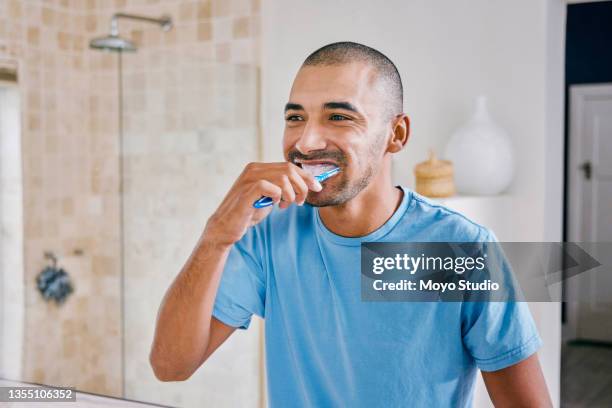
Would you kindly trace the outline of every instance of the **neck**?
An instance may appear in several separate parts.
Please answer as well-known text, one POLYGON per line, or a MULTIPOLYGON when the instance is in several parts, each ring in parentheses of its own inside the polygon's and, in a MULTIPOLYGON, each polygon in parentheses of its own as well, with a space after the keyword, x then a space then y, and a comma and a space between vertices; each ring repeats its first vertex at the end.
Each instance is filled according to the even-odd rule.
POLYGON ((390 169, 386 171, 380 171, 377 176, 373 178, 368 186, 352 199, 342 205, 323 207, 319 208, 319 215, 324 225, 332 232, 338 235, 348 237, 360 237, 370 234, 386 223, 399 207, 403 197, 403 192, 391 184, 390 169))

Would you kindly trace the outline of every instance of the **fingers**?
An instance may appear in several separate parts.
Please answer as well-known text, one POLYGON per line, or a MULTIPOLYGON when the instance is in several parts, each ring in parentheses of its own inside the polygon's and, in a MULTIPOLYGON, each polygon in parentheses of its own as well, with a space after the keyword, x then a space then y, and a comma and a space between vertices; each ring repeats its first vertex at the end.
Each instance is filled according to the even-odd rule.
POLYGON ((316 178, 295 164, 287 162, 285 165, 288 173, 285 179, 284 176, 282 181, 284 194, 282 196, 282 200, 279 205, 280 208, 287 208, 293 202, 299 205, 303 205, 307 197, 309 190, 317 191, 317 192, 322 190, 322 186, 316 178), (287 181, 291 184, 292 192, 287 191, 287 181))
POLYGON ((282 200, 279 204, 279 208, 286 208, 295 201, 296 195, 294 188, 290 180, 288 175, 281 176, 280 186, 282 190, 282 195, 281 200, 282 200))
POLYGON ((247 196, 249 201, 251 204, 262 196, 266 196, 273 199, 274 203, 278 203, 281 199, 283 191, 281 187, 269 181, 265 180, 259 180, 253 184, 252 188, 247 196))
POLYGON ((310 190, 317 192, 323 188, 316 178, 295 164, 288 162, 280 163, 250 163, 245 169, 246 178, 248 177, 253 186, 251 193, 255 195, 254 201, 263 196, 267 196, 273 199, 275 204, 279 203, 279 208, 283 209, 288 207, 293 203, 303 205, 310 190))
POLYGON ((309 190, 306 181, 301 177, 297 171, 292 171, 290 175, 289 174, 289 179, 296 194, 295 199, 295 203, 302 206, 306 199, 309 190))
POLYGON ((267 206, 269 207, 265 207, 258 209, 256 210, 258 211, 254 211, 248 226, 252 226, 256 224, 257 224, 263 219, 273 210, 273 206, 267 206))
POLYGON ((321 191, 323 187, 316 179, 316 178, 306 171, 300 167, 291 163, 288 163, 293 166, 299 175, 305 182, 309 190, 317 192, 321 191))

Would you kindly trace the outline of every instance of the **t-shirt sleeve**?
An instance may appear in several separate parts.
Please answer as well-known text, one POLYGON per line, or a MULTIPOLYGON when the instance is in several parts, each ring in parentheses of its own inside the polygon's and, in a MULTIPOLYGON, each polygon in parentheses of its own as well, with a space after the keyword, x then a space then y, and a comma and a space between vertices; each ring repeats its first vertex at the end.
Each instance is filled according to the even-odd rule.
MULTIPOLYGON (((462 304, 462 337, 465 346, 474 359, 478 367, 483 371, 496 371, 513 365, 529 357, 540 348, 542 342, 526 302, 510 300, 508 301, 490 301, 466 302, 462 304)), ((497 242, 497 239, 492 231, 485 230, 480 241, 497 242)), ((508 265, 500 269, 510 274, 511 269, 508 265)), ((501 261, 505 264, 509 263, 501 253, 501 261)), ((510 276, 506 279, 512 280, 510 276)))
POLYGON ((247 329, 250 324, 252 315, 264 316, 265 295, 266 289, 264 270, 261 259, 262 246, 255 227, 250 227, 242 238, 232 246, 227 259, 216 296, 212 315, 227 325, 241 329, 247 329))

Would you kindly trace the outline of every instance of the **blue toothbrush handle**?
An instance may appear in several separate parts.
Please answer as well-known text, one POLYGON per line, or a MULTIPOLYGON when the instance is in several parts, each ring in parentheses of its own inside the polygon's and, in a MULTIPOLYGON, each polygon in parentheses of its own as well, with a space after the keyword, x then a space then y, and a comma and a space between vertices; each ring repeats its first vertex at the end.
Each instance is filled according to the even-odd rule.
POLYGON ((263 208, 274 204, 274 202, 272 198, 264 196, 262 196, 262 197, 254 202, 253 207, 258 208, 263 208))
MULTIPOLYGON (((253 204, 253 208, 262 208, 267 207, 274 204, 274 202, 272 198, 265 196, 263 196, 257 200, 253 204)), ((314 177, 320 182, 322 182, 336 174, 340 171, 340 168, 336 167, 321 174, 314 177)))

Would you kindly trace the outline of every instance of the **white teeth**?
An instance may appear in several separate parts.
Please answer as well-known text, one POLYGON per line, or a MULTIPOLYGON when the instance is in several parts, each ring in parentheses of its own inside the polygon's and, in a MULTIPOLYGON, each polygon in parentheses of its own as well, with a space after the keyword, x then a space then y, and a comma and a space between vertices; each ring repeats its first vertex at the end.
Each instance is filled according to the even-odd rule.
POLYGON ((317 176, 336 167, 335 165, 331 164, 310 164, 302 163, 302 168, 308 172, 313 176, 317 176))

